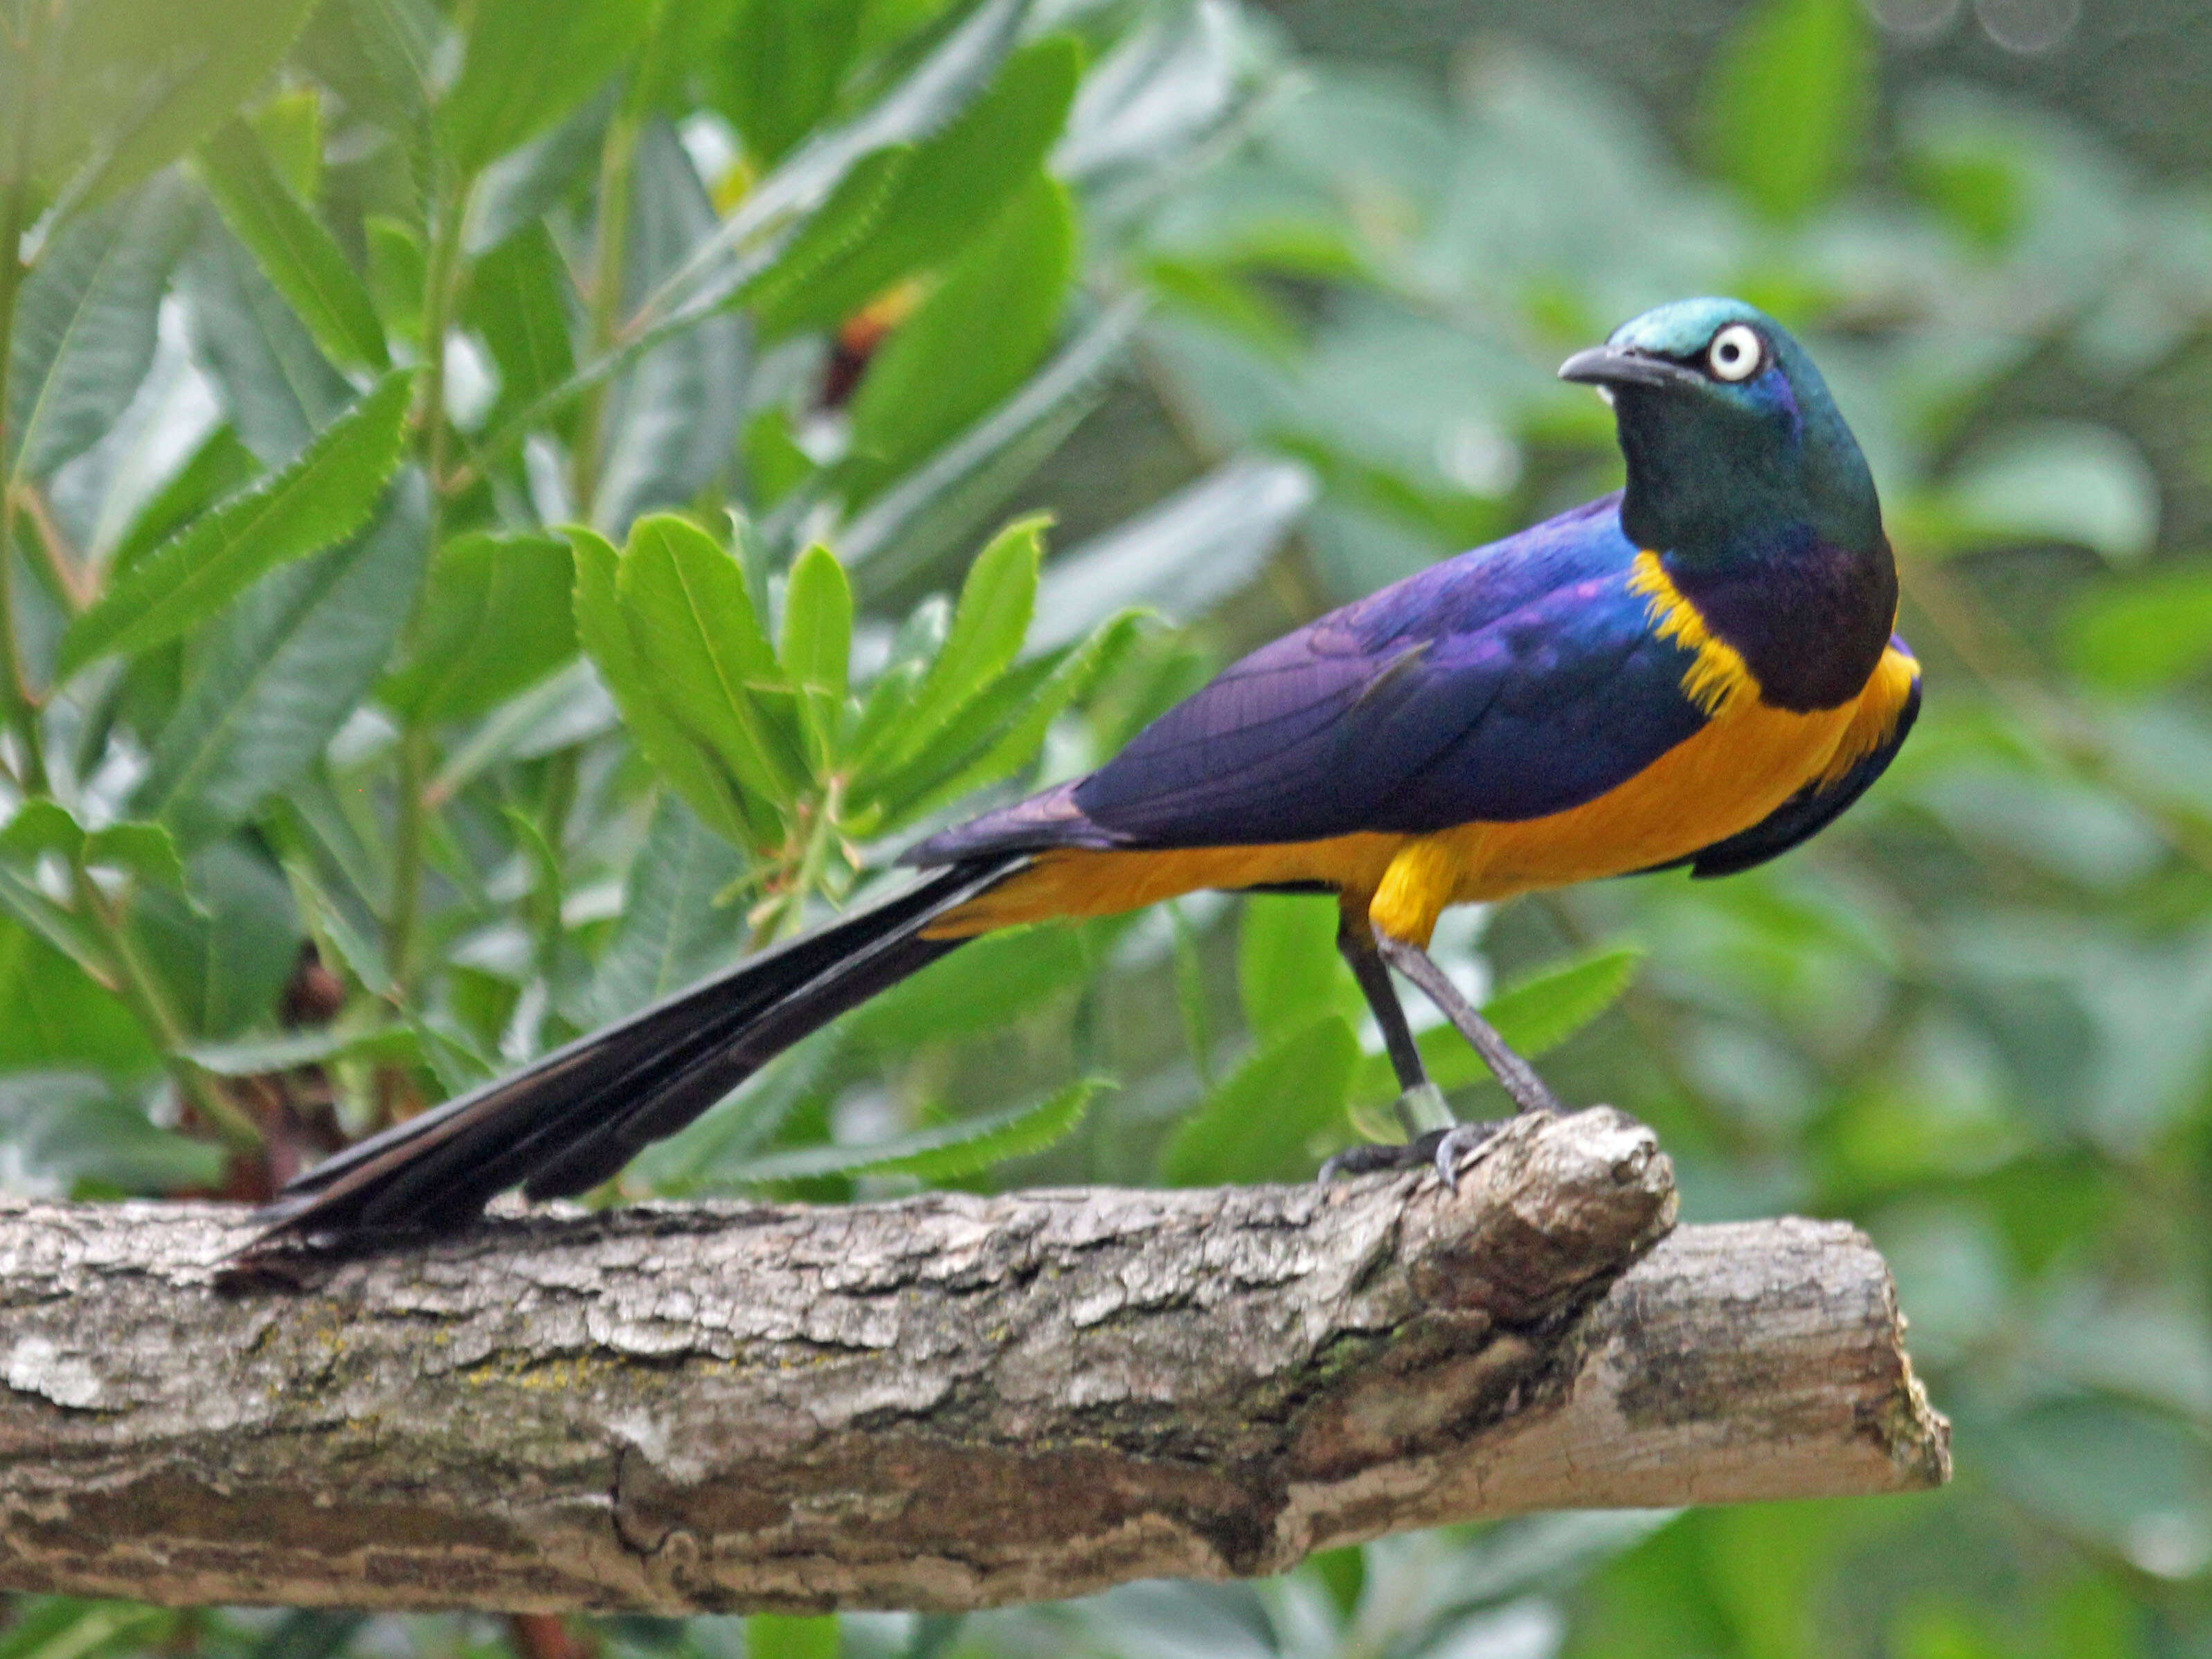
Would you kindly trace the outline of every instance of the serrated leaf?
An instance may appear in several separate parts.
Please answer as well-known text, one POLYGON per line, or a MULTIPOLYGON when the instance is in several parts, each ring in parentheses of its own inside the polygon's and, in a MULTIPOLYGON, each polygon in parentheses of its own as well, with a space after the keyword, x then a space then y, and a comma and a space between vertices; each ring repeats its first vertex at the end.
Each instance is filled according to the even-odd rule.
POLYGON ((17 302, 7 370, 10 474, 16 477, 45 478, 107 433, 128 407, 154 358, 160 301, 191 222, 174 182, 167 180, 67 226, 25 279, 17 302))
POLYGON ((868 1001, 847 1018, 844 1027, 848 1042, 879 1051, 908 1051, 938 1042, 959 1041, 1006 1029, 1012 1021, 1079 984, 1089 969, 1080 939, 1069 927, 1048 924, 986 934, 868 1001))
POLYGON ((1108 1085, 1103 1079, 1084 1079, 1038 1103, 910 1133, 869 1146, 820 1146, 770 1154, 724 1172, 731 1179, 751 1183, 842 1175, 907 1175, 926 1181, 944 1181, 969 1176, 1009 1159, 1039 1152, 1064 1138, 1079 1124, 1093 1097, 1108 1085))
POLYGON ((211 615, 277 565, 307 556, 353 532, 367 520, 398 459, 401 434, 411 387, 410 375, 394 371, 330 426, 289 468, 197 520, 136 566, 75 621, 62 644, 59 671, 66 675, 100 655, 138 651, 178 635, 211 615))
POLYGON ((860 766, 884 771, 913 757, 973 697, 1011 665, 1020 648, 1032 613, 1046 520, 1033 517, 1009 525, 986 546, 969 568, 945 643, 933 658, 902 720, 877 738, 872 752, 861 755, 860 766))
POLYGON ((1602 950, 1558 968, 1544 970, 1507 987, 1484 1006, 1484 1015, 1512 1047, 1526 1057, 1539 1056, 1558 1047, 1612 1006, 1629 988, 1645 952, 1638 947, 1602 950))
POLYGON ((1166 1184, 1182 1187, 1310 1179, 1327 1147, 1349 1137, 1345 1109, 1360 1050, 1350 1024, 1332 1013, 1289 1031, 1262 1048, 1204 1100, 1169 1142, 1162 1158, 1161 1178, 1166 1184))
POLYGON ((668 718, 710 748, 748 793, 778 809, 787 808, 796 798, 802 769, 768 696, 789 693, 788 684, 761 626, 738 559, 696 526, 674 515, 655 514, 636 522, 622 556, 617 584, 621 606, 639 661, 652 664, 652 687, 668 718))
POLYGON ((225 220, 330 358, 341 365, 382 371, 390 362, 383 331, 368 289, 328 231, 296 198, 276 172, 252 128, 235 118, 221 127, 201 149, 200 171, 225 220))
MULTIPOLYGON (((265 578, 204 634, 193 653, 193 669, 173 712, 155 738, 149 769, 133 797, 135 810, 160 817, 191 843, 203 842, 251 817, 270 793, 292 783, 314 762, 385 668, 422 583, 429 527, 429 490, 419 471, 410 468, 395 482, 374 522, 347 542, 265 578)), ((565 615, 565 589, 552 596, 565 615)))
POLYGON ((761 842, 740 796, 711 750, 663 709, 653 676, 649 674, 632 635, 617 586, 621 555, 595 532, 573 527, 567 532, 574 556, 576 577, 574 607, 579 640, 617 703, 631 737, 659 772, 680 791, 702 818, 720 835, 741 846, 754 847, 761 842))
POLYGON ((442 101, 436 116, 444 149, 463 173, 471 173, 562 119, 602 85, 643 40, 653 11, 648 0, 602 0, 547 6, 536 0, 482 0, 472 10, 460 74, 442 101))
POLYGON ((927 568, 1003 505, 1097 404, 1112 373, 1146 312, 1141 296, 1119 301, 1066 344, 1012 397, 876 497, 841 533, 838 544, 849 568, 860 574, 864 589, 879 590, 914 571, 927 568))
POLYGON ((37 136, 52 149, 82 143, 90 157, 64 192, 70 199, 88 204, 127 190, 188 152, 277 69, 314 8, 314 0, 199 0, 181 9, 168 0, 111 0, 63 9, 61 16, 76 26, 64 38, 60 70, 37 136))
POLYGON ((1054 35, 1026 45, 1010 58, 987 89, 941 132, 917 145, 878 153, 855 168, 840 191, 747 294, 769 337, 836 323, 908 274, 939 264, 965 247, 1042 163, 1066 121, 1082 68, 1081 44, 1068 35, 1054 35))
POLYGON ((447 543, 433 562, 406 661, 386 680, 379 695, 390 708, 415 723, 465 719, 483 714, 552 672, 576 652, 575 624, 569 599, 575 581, 569 544, 549 535, 474 532, 447 543))
POLYGON ((924 751, 873 790, 863 791, 855 778, 856 799, 878 796, 887 811, 876 833, 890 833, 977 790, 1002 781, 1036 761, 1052 724, 1105 674, 1136 641, 1141 618, 1133 613, 1109 621, 1078 647, 1017 665, 962 711, 924 751))
POLYGON ((600 957, 589 991, 588 1018, 594 1023, 620 1018, 728 963, 744 941, 741 910, 715 906, 714 898, 744 872, 743 857, 703 823, 677 793, 664 794, 644 842, 633 860, 625 883, 621 922, 600 957))
POLYGON ((851 404, 853 455, 844 468, 853 495, 863 500, 980 419, 1019 387, 1051 344, 1074 272, 1075 232, 1073 204, 1065 186, 1040 172, 1013 194, 997 221, 948 270, 941 283, 877 354, 851 404))

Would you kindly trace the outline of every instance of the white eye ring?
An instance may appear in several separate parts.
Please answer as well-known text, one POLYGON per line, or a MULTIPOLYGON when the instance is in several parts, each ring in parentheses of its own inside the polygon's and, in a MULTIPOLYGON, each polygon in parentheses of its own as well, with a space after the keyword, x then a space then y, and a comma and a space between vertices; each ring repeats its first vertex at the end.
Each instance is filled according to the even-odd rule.
POLYGON ((1707 351, 1707 363, 1713 377, 1725 382, 1741 382, 1752 377, 1763 365, 1765 352, 1759 335, 1747 325, 1738 323, 1725 326, 1714 336, 1707 351))

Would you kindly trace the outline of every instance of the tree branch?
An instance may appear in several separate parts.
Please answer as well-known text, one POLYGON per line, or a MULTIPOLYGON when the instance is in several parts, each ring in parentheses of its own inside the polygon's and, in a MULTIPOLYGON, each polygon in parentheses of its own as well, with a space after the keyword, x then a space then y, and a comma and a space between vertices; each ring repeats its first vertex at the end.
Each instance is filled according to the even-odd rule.
POLYGON ((1641 1125, 1601 1109, 1510 1125, 1447 1192, 1431 1174, 1376 1176, 1330 1187, 930 1195, 840 1209, 738 1203, 499 1216, 463 1237, 354 1261, 301 1261, 296 1283, 227 1283, 213 1265, 246 1236, 240 1212, 175 1206, 0 1206, 0 1585, 155 1600, 517 1610, 962 1607, 1079 1594, 1139 1576, 1273 1573, 1315 1549, 1416 1527, 1539 1508, 1656 1504, 1917 1489, 1948 1476, 1947 1428, 1912 1378, 1887 1269, 1848 1225, 1792 1220, 1674 1232, 1672 1169, 1641 1125))

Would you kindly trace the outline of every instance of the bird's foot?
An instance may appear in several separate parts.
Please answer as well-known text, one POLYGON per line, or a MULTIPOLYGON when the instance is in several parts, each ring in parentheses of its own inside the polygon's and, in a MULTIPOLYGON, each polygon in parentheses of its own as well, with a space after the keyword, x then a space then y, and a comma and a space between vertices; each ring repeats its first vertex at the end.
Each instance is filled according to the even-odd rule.
POLYGON ((1401 1143, 1372 1143, 1352 1146, 1329 1158, 1322 1167, 1318 1179, 1323 1185, 1342 1177, 1427 1166, 1433 1167, 1444 1185, 1455 1187, 1462 1164, 1480 1152, 1510 1120, 1462 1123, 1427 1131, 1401 1143))

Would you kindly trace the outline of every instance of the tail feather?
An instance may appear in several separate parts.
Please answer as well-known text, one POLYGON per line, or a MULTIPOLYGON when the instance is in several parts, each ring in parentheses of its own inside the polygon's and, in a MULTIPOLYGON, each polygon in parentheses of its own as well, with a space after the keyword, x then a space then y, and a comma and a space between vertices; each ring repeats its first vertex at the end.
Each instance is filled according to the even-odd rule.
POLYGON ((921 937, 927 924, 1025 866, 1024 855, 968 860, 939 872, 884 902, 739 963, 732 969, 333 1156, 294 1181, 264 1212, 267 1226, 252 1248, 279 1238, 438 1230, 465 1224, 495 1194, 520 1183, 533 1199, 582 1192, 613 1175, 646 1144, 684 1127, 778 1054, 844 1012, 957 947, 963 939, 921 937))

